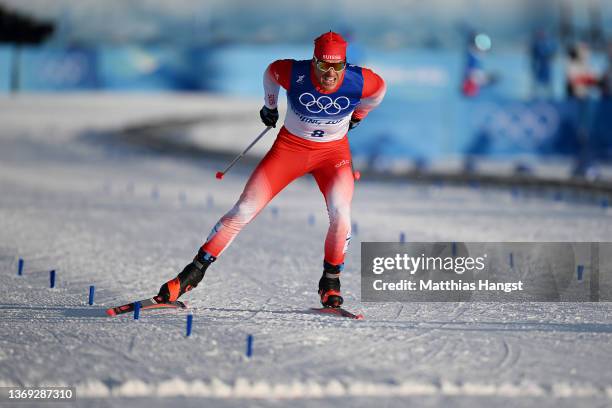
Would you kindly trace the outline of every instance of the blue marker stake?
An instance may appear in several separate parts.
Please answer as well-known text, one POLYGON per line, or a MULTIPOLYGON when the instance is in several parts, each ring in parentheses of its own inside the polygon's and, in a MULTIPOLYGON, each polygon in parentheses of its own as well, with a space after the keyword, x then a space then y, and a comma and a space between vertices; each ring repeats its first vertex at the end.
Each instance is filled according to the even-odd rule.
POLYGON ((271 209, 273 217, 277 217, 279 212, 278 207, 272 207, 271 209))
POLYGON ((509 262, 510 268, 513 268, 514 266, 513 258, 513 254, 512 251, 509 255, 509 262))
POLYGON ((352 224, 352 235, 358 235, 358 225, 356 222, 352 224))
POLYGON ((452 245, 452 256, 455 257, 457 253, 457 247, 456 242, 453 242, 452 245))
POLYGON ((252 350, 253 342, 253 335, 249 334, 247 337, 246 354, 247 358, 251 358, 253 349, 252 350))
POLYGON ((315 219, 314 215, 310 214, 308 220, 308 224, 312 226, 315 224, 315 219))
POLYGON ((136 302, 135 304, 134 311, 134 320, 138 320, 139 318, 140 310, 141 306, 140 302, 136 302))
POLYGON ((577 279, 578 281, 582 281, 583 279, 584 266, 582 265, 577 265, 577 279))
POLYGON ((406 237, 404 232, 401 232, 399 236, 399 242, 401 243, 405 243, 406 241, 406 237))
POLYGON ((54 288, 55 286, 55 282, 56 272, 55 270, 51 270, 50 273, 50 288, 54 288))
POLYGON ((608 200, 609 199, 606 198, 602 199, 600 204, 602 208, 607 209, 609 205, 608 200))
POLYGON ((23 274, 24 264, 24 260, 21 258, 19 258, 18 263, 18 276, 22 276, 23 274))
POLYGON ((193 316, 194 315, 190 314, 188 316, 187 314, 186 327, 186 336, 188 337, 191 335, 192 331, 193 316))
POLYGON ((89 288, 89 296, 88 303, 89 305, 93 305, 94 303, 95 290, 95 286, 93 285, 92 284, 89 288))

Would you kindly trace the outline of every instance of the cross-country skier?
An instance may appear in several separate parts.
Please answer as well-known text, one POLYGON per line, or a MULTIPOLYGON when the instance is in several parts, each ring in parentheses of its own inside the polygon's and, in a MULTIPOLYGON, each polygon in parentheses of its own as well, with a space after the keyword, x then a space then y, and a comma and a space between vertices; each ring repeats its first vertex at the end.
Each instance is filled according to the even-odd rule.
POLYGON ((278 119, 277 101, 280 85, 287 91, 288 108, 285 121, 272 147, 253 172, 236 204, 217 223, 191 263, 175 278, 162 285, 158 294, 162 301, 174 301, 198 285, 210 265, 225 250, 238 234, 267 204, 277 193, 294 180, 308 173, 313 175, 326 201, 330 223, 325 242, 324 266, 318 292, 324 307, 340 307, 343 301, 340 290, 340 274, 343 269, 345 254, 351 235, 350 208, 354 183, 347 131, 357 126, 382 100, 386 89, 384 81, 369 69, 347 64, 346 57, 347 44, 341 35, 330 31, 315 39, 314 57, 310 60, 278 60, 269 65, 264 74, 265 103, 259 113, 264 125, 275 127, 278 119))

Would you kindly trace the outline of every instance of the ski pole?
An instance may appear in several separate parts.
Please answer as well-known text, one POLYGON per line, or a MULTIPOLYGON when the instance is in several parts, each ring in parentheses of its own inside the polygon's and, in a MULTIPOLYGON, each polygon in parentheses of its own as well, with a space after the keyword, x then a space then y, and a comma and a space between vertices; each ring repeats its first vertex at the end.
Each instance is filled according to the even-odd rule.
POLYGON ((249 145, 245 150, 241 153, 222 171, 218 171, 216 174, 216 179, 222 179, 227 172, 250 150, 272 127, 271 126, 267 126, 249 145))

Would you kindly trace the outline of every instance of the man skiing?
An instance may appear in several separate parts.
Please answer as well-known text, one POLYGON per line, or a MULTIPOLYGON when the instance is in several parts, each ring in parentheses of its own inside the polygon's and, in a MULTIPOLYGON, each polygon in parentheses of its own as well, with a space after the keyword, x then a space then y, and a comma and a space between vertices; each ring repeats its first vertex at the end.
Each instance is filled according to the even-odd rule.
POLYGON ((325 242, 323 274, 319 282, 319 293, 323 306, 337 308, 343 303, 340 288, 340 274, 343 269, 345 253, 351 236, 350 208, 354 185, 347 131, 355 127, 381 102, 386 89, 384 81, 371 70, 346 63, 346 42, 341 35, 330 31, 318 37, 314 42, 315 46, 313 60, 278 60, 269 65, 264 74, 265 103, 260 112, 261 119, 266 126, 276 127, 278 117, 277 102, 280 85, 287 91, 288 108, 285 121, 272 147, 253 172, 236 204, 216 224, 193 260, 176 277, 161 286, 157 298, 162 302, 172 302, 198 285, 203 278, 206 270, 229 245, 241 230, 264 208, 273 197, 294 180, 308 173, 313 175, 326 201, 330 223, 325 242))

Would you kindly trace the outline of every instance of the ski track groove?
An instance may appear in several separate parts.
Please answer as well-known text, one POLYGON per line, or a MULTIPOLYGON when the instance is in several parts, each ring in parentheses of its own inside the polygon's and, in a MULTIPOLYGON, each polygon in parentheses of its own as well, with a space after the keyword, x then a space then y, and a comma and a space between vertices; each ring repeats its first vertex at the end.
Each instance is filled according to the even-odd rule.
POLYGON ((397 314, 395 316, 394 320, 398 320, 402 313, 404 309, 404 305, 402 304, 400 304, 399 307, 397 314))
POLYGON ((134 334, 131 339, 128 348, 128 353, 130 354, 132 353, 136 343, 136 340, 138 335, 136 334, 134 334))
MULTIPOLYGON (((408 343, 432 334, 436 331, 453 322, 467 311, 467 304, 460 304, 453 310, 458 311, 449 322, 441 324, 436 327, 426 330, 426 332, 418 334, 402 341, 402 343, 408 343)), ((411 360, 411 368, 408 372, 413 372, 427 362, 444 351, 447 345, 448 341, 445 337, 442 344, 443 345, 430 348, 427 354, 423 355, 419 360, 411 360)), ((285 364, 280 365, 280 368, 288 368, 292 366, 307 363, 316 365, 328 362, 327 356, 312 356, 307 354, 299 359, 294 359, 289 362, 285 361, 285 364)), ((351 346, 351 355, 361 355, 365 354, 372 349, 372 345, 367 342, 358 347, 351 346)), ((328 318, 333 319, 333 316, 323 316, 328 318)), ((413 329, 418 330, 418 327, 412 327, 413 329)), ((361 322, 353 322, 357 325, 361 322)), ((302 339, 296 339, 297 343, 302 339)), ((359 328, 356 325, 354 329, 359 328)), ((277 367, 279 366, 277 362, 277 367)))
POLYGON ((521 355, 521 350, 520 346, 513 344, 513 342, 507 340, 504 335, 501 339, 504 351, 499 363, 494 369, 497 375, 502 373, 511 371, 518 363, 520 359, 521 355))
MULTIPOLYGON (((436 345, 436 347, 430 347, 429 352, 421 356, 420 360, 411 361, 411 367, 408 373, 413 373, 417 371, 417 369, 428 363, 433 359, 444 352, 447 347, 449 341, 447 336, 442 336, 442 342, 441 346, 436 345)), ((412 342, 416 340, 430 335, 454 322, 467 311, 468 305, 461 302, 455 309, 455 315, 447 322, 430 329, 423 333, 413 336, 406 340, 406 342, 412 342)))
POLYGON ((503 349, 503 353, 499 363, 495 368, 497 372, 504 371, 509 368, 516 363, 517 359, 514 358, 513 350, 507 340, 503 338, 501 338, 503 349))
POLYGON ((97 341, 90 339, 89 338, 87 343, 82 343, 76 348, 79 350, 84 350, 85 354, 89 352, 89 347, 94 345, 94 349, 103 350, 106 357, 113 356, 119 356, 123 359, 135 364, 139 363, 140 361, 130 356, 124 351, 120 349, 115 348, 101 344, 97 341))
MULTIPOLYGON (((454 317, 453 317, 447 322, 440 323, 433 327, 425 329, 425 331, 407 339, 406 342, 409 342, 417 340, 425 336, 429 335, 434 331, 442 329, 447 326, 453 323, 467 311, 467 305, 461 304, 456 307, 454 311, 457 312, 454 317)), ((418 328, 419 323, 417 323, 415 329, 419 329, 418 328)))

